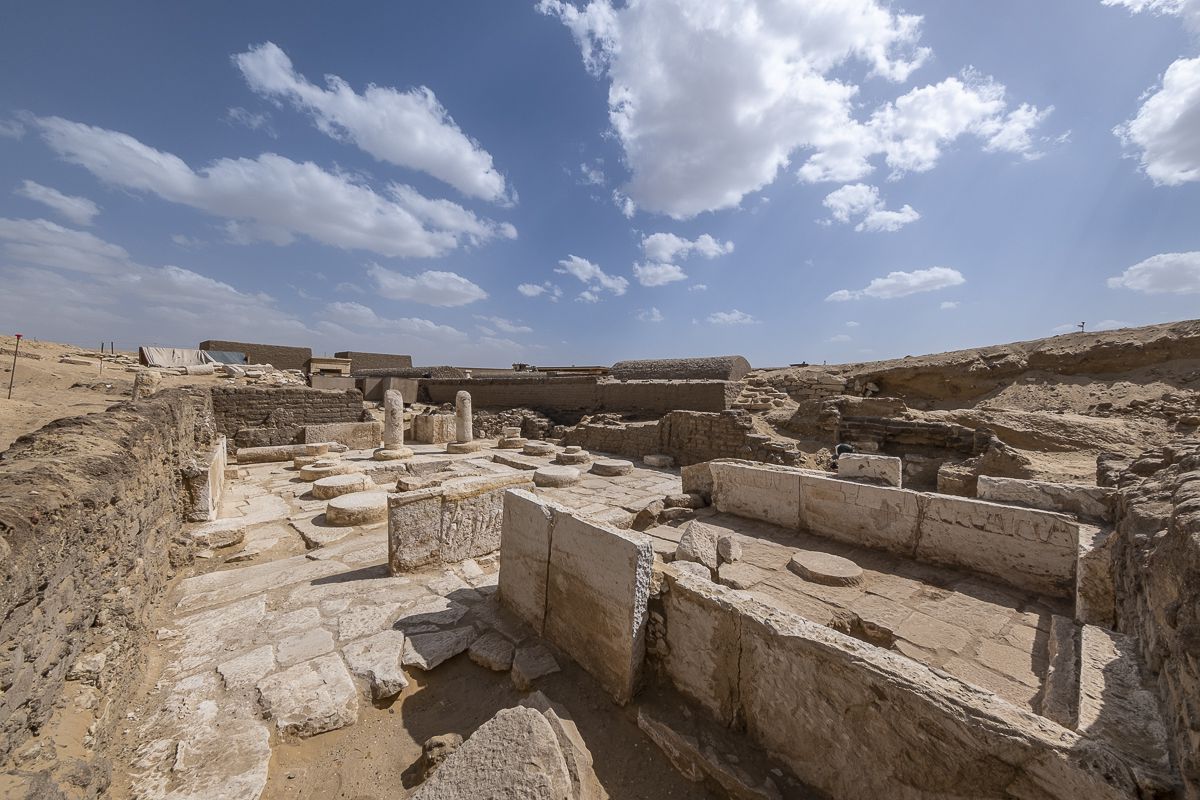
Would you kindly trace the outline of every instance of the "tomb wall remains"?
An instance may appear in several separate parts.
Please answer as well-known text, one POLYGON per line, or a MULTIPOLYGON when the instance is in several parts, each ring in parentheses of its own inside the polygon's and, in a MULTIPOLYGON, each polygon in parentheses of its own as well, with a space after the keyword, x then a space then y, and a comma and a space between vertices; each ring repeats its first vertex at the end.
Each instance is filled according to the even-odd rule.
POLYGON ((302 387, 215 387, 211 390, 213 411, 219 431, 227 437, 230 451, 238 447, 256 447, 302 443, 304 426, 331 423, 371 421, 363 407, 361 394, 358 390, 324 391, 302 387))
POLYGON ((201 341, 198 349, 204 350, 241 352, 246 355, 248 364, 270 364, 279 370, 294 369, 305 371, 312 356, 311 348, 215 340, 201 341))
POLYGON ((1200 440, 1193 439, 1143 453, 1119 478, 1115 510, 1116 527, 1113 544, 1118 630, 1137 636, 1144 673, 1153 676, 1176 765, 1188 800, 1200 799, 1200 440))
MULTIPOLYGON (((124 698, 135 686, 144 653, 146 615, 177 567, 191 558, 189 546, 177 537, 192 506, 184 484, 186 473, 202 468, 218 438, 208 390, 166 390, 145 401, 121 403, 105 412, 59 420, 17 440, 0 461, 0 687, 0 764, 26 746, 37 731, 53 731, 58 719, 55 701, 62 697, 67 678, 100 691, 93 747, 70 759, 52 763, 39 779, 46 796, 58 796, 56 786, 69 781, 73 797, 82 790, 103 795, 111 768, 103 754, 124 698)), ((64 713, 81 713, 71 705, 64 713)))

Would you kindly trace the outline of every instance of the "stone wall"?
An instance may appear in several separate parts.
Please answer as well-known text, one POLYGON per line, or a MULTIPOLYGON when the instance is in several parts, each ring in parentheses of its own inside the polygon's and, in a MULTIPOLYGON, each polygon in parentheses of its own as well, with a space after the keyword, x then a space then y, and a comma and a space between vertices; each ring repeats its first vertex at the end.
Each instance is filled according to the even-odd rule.
POLYGON ((1052 512, 1004 506, 975 500, 858 483, 808 471, 768 466, 715 462, 710 467, 713 479, 712 504, 721 511, 858 545, 882 549, 925 562, 965 569, 988 575, 1013 586, 1051 596, 1074 598, 1076 593, 1076 567, 1085 528, 1078 521, 1052 512))
POLYGON ((455 563, 499 550, 504 492, 512 488, 533 488, 532 475, 526 471, 509 475, 485 476, 461 479, 439 486, 388 495, 388 563, 391 574, 400 574, 430 564, 455 563))
POLYGON ((611 424, 584 423, 568 431, 563 443, 581 446, 589 450, 633 457, 657 453, 671 455, 680 466, 721 458, 740 458, 768 463, 791 465, 798 464, 802 456, 794 446, 755 432, 751 416, 747 412, 731 410, 718 413, 678 411, 667 414, 657 422, 611 424))
POLYGON ((743 356, 724 356, 677 359, 631 360, 618 362, 612 366, 610 373, 613 378, 622 381, 649 380, 707 380, 740 381, 751 371, 751 365, 743 356))
POLYGON ((786 393, 793 399, 797 401, 824 399, 844 394, 847 390, 845 379, 832 374, 816 370, 789 370, 754 374, 747 378, 747 384, 753 386, 770 387, 786 393))
POLYGON ((302 387, 215 387, 211 390, 213 411, 219 431, 227 437, 230 448, 266 446, 301 443, 304 426, 327 423, 368 421, 369 416, 364 412, 361 393, 356 390, 324 391, 302 387))
MULTIPOLYGON (((16 442, 0 462, 0 688, 0 765, 40 731, 52 742, 58 722, 56 703, 65 698, 64 683, 69 673, 79 680, 81 691, 95 696, 93 747, 56 761, 54 744, 41 748, 39 757, 23 760, 21 769, 36 786, 27 796, 60 797, 53 785, 70 781, 72 796, 102 794, 108 782, 109 765, 102 757, 111 726, 127 722, 115 718, 141 667, 147 613, 178 564, 191 557, 186 544, 177 538, 190 503, 182 485, 185 471, 198 467, 197 453, 210 452, 217 439, 208 391, 168 390, 142 402, 120 404, 105 412, 56 421, 16 442)), ((87 714, 72 705, 66 712, 77 716, 87 714)))
POLYGON ((741 728, 765 750, 781 760, 805 783, 834 797, 932 798, 943 797, 1113 800, 1141 796, 1135 772, 1116 755, 1095 742, 920 663, 760 603, 746 595, 667 565, 663 612, 666 645, 656 663, 667 680, 724 725, 741 728))
POLYGON ((620 704, 629 701, 640 684, 645 653, 645 635, 654 553, 647 536, 587 521, 572 511, 554 503, 541 501, 529 492, 516 490, 505 493, 499 581, 500 601, 544 637, 586 669, 620 704))
POLYGON ((1200 580, 1200 441, 1194 439, 1144 453, 1119 478, 1115 513, 1114 560, 1119 630, 1137 637, 1144 666, 1143 672, 1154 677, 1175 760, 1189 800, 1200 798, 1200 580))
POLYGON ((352 361, 351 368, 353 372, 364 369, 407 369, 413 366, 411 356, 407 355, 388 354, 350 351, 335 352, 335 357, 348 359, 352 361))
POLYGON ((208 340, 200 343, 199 349, 205 350, 241 352, 247 355, 248 364, 270 364, 280 370, 291 369, 306 370, 308 361, 312 358, 312 352, 310 348, 215 340, 208 340))
POLYGON ((545 413, 614 411, 651 414, 662 414, 675 410, 720 411, 728 408, 740 391, 740 384, 723 381, 641 381, 627 382, 603 381, 593 376, 546 377, 531 373, 528 377, 478 378, 467 380, 421 380, 421 394, 432 404, 453 403, 457 391, 464 390, 471 393, 474 408, 531 408, 545 413))

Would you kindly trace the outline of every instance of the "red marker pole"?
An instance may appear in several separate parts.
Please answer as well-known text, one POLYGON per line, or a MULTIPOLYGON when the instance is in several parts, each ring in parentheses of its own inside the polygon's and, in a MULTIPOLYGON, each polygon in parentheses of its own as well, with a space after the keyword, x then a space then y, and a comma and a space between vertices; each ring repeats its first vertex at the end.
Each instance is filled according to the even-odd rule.
POLYGON ((8 390, 8 394, 7 398, 11 399, 16 367, 20 341, 23 335, 19 334, 15 334, 16 342, 14 350, 12 371, 10 375, 10 384, 8 390))

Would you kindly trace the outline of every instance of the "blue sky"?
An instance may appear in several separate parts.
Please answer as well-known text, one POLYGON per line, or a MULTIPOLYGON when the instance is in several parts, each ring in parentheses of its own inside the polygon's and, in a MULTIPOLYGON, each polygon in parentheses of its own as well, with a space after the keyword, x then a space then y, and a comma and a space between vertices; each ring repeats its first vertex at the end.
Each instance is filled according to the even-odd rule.
POLYGON ((767 0, 542 3, 364 3, 353 13, 318 3, 107 4, 24 3, 4 12, 0 46, 0 326, 29 336, 73 342, 193 346, 203 338, 222 338, 412 353, 420 364, 607 363, 626 358, 742 353, 757 365, 868 360, 1051 335, 1085 319, 1091 328, 1200 317, 1200 2, 1196 0, 1016 0, 1000 3, 767 0))

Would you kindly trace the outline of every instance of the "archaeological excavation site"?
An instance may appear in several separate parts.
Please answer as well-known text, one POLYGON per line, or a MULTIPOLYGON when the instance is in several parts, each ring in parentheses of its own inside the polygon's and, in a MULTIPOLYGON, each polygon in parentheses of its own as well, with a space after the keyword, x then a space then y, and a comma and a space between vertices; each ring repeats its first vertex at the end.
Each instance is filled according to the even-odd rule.
MULTIPOLYGON (((258 368, 152 364, 156 357, 28 344, 15 369, 58 377, 77 397, 101 392, 91 413, 6 424, 0 472, 0 789, 2 797, 233 800, 435 798, 754 798, 1200 798, 1200 322, 1191 321, 870 363, 764 368, 737 356, 618 362, 609 367, 492 369, 413 367, 406 357, 343 352, 337 376, 319 372, 329 358, 258 368), (103 391, 73 376, 101 367, 110 378, 103 391)), ((266 346, 206 341, 197 353, 266 346)), ((282 347, 250 359, 287 358, 282 347)))

